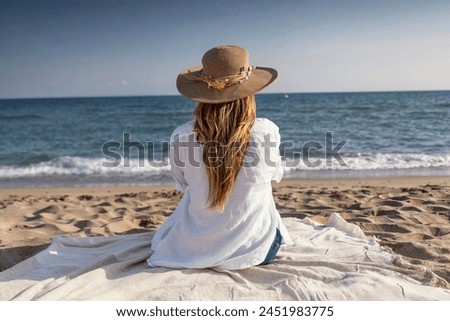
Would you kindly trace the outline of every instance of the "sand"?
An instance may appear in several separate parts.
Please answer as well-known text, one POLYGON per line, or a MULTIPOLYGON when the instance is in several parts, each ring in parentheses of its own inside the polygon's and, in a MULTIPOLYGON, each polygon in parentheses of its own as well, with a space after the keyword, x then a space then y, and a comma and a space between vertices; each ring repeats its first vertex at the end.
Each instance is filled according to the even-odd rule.
MULTIPOLYGON (((349 222, 356 224, 369 236, 376 236, 383 246, 402 256, 404 260, 418 266, 425 266, 450 283, 450 179, 445 177, 392 177, 371 179, 322 179, 318 180, 304 179, 286 179, 274 186, 275 201, 282 217, 308 218, 323 224, 333 212, 338 213, 349 222)), ((0 271, 5 269, 33 255, 48 246, 54 236, 58 235, 75 236, 87 236, 114 235, 144 232, 155 229, 172 213, 181 197, 172 185, 160 186, 106 187, 35 189, 0 189, 0 271)))

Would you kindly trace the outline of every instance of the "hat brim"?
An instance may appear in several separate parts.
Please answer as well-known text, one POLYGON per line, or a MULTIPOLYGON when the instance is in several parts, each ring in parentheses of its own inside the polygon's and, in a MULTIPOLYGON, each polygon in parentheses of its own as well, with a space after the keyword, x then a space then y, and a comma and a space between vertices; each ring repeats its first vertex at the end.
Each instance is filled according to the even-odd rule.
POLYGON ((243 98, 250 96, 262 90, 274 82, 278 78, 278 73, 275 69, 266 67, 256 67, 251 75, 245 80, 242 83, 230 86, 220 90, 212 88, 208 88, 208 86, 205 82, 193 80, 191 79, 197 77, 199 72, 202 68, 202 66, 198 66, 183 71, 178 76, 176 85, 179 92, 184 96, 194 101, 208 103, 221 103, 243 98))

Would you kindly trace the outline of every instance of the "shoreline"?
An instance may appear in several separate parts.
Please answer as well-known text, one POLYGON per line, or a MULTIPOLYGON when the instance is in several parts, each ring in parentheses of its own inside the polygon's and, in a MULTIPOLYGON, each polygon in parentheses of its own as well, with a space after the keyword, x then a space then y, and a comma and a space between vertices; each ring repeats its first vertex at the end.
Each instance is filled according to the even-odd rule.
MULTIPOLYGON (((412 187, 425 184, 434 184, 450 186, 450 176, 385 176, 383 177, 365 177, 357 178, 353 177, 347 178, 283 178, 281 182, 277 183, 272 183, 273 187, 282 186, 293 184, 303 187, 316 187, 331 186, 339 186, 343 187, 348 186, 378 186, 381 184, 387 184, 393 187, 412 187)), ((27 194, 34 195, 49 195, 53 193, 59 194, 63 193, 79 193, 85 191, 89 191, 96 194, 101 193, 112 193, 147 191, 151 192, 161 190, 175 189, 175 184, 160 184, 156 185, 108 185, 76 186, 50 187, 0 187, 0 198, 10 194, 18 195, 22 196, 27 194)))
MULTIPOLYGON (((313 188, 330 186, 343 188, 348 187, 379 186, 381 185, 393 187, 415 187, 421 185, 434 184, 446 186, 450 186, 450 177, 430 176, 409 176, 405 177, 399 176, 389 176, 385 177, 349 178, 285 178, 279 183, 272 183, 274 188, 292 185, 293 184, 300 187, 305 188, 309 187, 313 188)), ((45 196, 66 194, 70 195, 86 193, 90 193, 96 195, 107 195, 112 193, 143 192, 150 192, 171 190, 175 190, 175 184, 162 184, 160 185, 126 185, 90 186, 58 187, 11 187, 13 188, 0 187, 0 199, 12 195, 23 196, 27 195, 34 196, 45 196)))
MULTIPOLYGON (((450 283, 450 178, 433 176, 410 176, 406 177, 316 179, 287 178, 273 185, 273 194, 277 208, 282 217, 308 218, 323 224, 332 213, 337 213, 346 220, 360 227, 366 235, 376 237, 381 245, 400 255, 403 260, 420 268, 427 268, 450 283)), ((157 229, 175 209, 182 196, 171 183, 162 185, 43 188, 0 188, 0 271, 12 266, 46 248, 53 238, 58 235, 81 237, 92 236, 104 236, 145 232, 157 229)))
MULTIPOLYGON (((118 172, 104 173, 102 175, 85 173, 71 174, 54 174, 45 173, 37 176, 29 175, 14 177, 5 176, 5 168, 0 165, 0 189, 16 189, 41 188, 48 189, 69 188, 74 187, 79 188, 119 186, 121 187, 132 186, 153 186, 170 185, 173 181, 168 167, 159 173, 152 172, 152 167, 144 168, 139 172, 125 174, 119 170, 118 172)), ((302 170, 298 171, 285 168, 283 180, 360 180, 398 178, 414 178, 447 177, 450 181, 450 166, 442 167, 420 168, 378 169, 340 170, 302 170)), ((23 170, 23 168, 15 168, 18 170, 23 170)), ((70 172, 71 168, 66 170, 70 172)))

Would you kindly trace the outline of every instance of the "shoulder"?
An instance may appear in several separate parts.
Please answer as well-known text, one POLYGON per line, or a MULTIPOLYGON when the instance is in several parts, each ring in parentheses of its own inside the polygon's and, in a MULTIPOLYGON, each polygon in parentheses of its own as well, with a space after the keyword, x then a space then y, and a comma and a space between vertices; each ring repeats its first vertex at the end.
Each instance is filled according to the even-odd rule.
POLYGON ((269 133, 274 134, 278 134, 279 130, 278 126, 273 122, 270 120, 266 118, 256 118, 255 122, 253 126, 253 131, 255 134, 262 133, 264 134, 269 133))
POLYGON ((255 121, 254 127, 258 129, 273 129, 277 130, 279 129, 277 125, 273 122, 270 120, 266 118, 256 118, 255 121))
POLYGON ((194 124, 194 120, 192 120, 176 127, 174 131, 172 132, 171 137, 174 137, 175 135, 182 136, 188 135, 193 133, 194 124))

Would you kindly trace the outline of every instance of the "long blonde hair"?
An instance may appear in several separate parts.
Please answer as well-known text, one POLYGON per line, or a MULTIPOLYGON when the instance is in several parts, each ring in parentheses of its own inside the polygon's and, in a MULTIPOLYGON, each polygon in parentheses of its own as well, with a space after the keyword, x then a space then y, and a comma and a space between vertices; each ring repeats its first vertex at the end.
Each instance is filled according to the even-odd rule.
POLYGON ((225 204, 231 192, 248 149, 251 131, 256 115, 256 107, 254 95, 248 97, 225 103, 214 104, 206 103, 199 103, 194 111, 195 119, 194 132, 196 133, 198 141, 203 144, 203 161, 206 167, 209 184, 209 191, 208 200, 210 209, 219 209, 223 211, 225 204))

